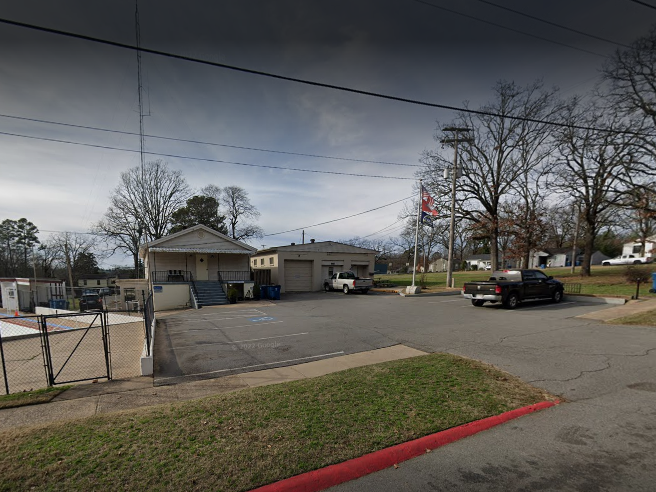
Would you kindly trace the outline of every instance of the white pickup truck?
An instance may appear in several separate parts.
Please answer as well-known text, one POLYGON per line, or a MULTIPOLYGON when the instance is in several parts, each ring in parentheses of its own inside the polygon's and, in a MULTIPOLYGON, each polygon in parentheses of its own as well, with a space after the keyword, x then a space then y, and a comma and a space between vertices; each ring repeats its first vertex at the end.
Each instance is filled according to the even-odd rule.
POLYGON ((638 257, 634 255, 623 255, 607 260, 603 260, 602 266, 622 265, 643 264, 650 263, 654 260, 650 257, 638 257))
POLYGON ((362 278, 358 277, 351 271, 347 271, 343 272, 338 272, 332 275, 331 277, 324 280, 324 290, 327 292, 333 290, 342 290, 346 295, 351 291, 359 291, 365 294, 373 287, 373 280, 370 278, 362 278))

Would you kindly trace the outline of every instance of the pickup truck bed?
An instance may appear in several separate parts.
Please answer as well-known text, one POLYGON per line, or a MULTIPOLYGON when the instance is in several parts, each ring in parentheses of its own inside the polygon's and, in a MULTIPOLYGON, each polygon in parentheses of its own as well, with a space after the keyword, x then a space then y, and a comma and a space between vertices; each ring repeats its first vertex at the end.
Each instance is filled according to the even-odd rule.
POLYGON ((488 281, 472 282, 465 283, 462 290, 463 297, 471 300, 472 304, 477 307, 483 306, 485 302, 502 303, 505 308, 514 309, 521 301, 537 299, 551 299, 555 302, 560 302, 564 296, 564 287, 562 283, 545 274, 539 270, 506 270, 493 272, 488 281))

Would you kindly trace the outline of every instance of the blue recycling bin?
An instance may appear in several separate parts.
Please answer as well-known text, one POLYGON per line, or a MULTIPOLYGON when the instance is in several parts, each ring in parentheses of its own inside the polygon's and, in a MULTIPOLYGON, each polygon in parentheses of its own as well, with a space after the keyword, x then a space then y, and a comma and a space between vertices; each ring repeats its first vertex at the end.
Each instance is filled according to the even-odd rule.
POLYGON ((653 273, 652 274, 652 284, 653 282, 652 288, 649 292, 656 293, 656 272, 655 272, 653 273))
POLYGON ((49 302, 49 307, 52 309, 60 309, 64 310, 67 309, 67 301, 64 299, 50 299, 49 302))
POLYGON ((267 299, 269 298, 268 293, 269 292, 268 290, 269 286, 265 285, 261 285, 260 288, 260 298, 263 299, 267 299))
POLYGON ((270 299, 275 300, 280 300, 280 294, 281 286, 279 285, 270 285, 272 286, 268 286, 268 294, 270 299))

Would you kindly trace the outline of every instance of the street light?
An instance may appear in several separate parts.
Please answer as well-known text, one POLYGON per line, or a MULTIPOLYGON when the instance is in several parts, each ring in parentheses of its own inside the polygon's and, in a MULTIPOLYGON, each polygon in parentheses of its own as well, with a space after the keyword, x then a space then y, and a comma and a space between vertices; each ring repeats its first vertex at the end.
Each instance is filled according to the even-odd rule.
MULTIPOLYGON (((451 176, 451 204, 449 237, 448 261, 446 287, 452 287, 453 280, 452 276, 453 266, 454 233, 455 225, 455 208, 456 186, 456 181, 459 176, 458 167, 458 142, 468 143, 472 143, 474 139, 467 135, 472 130, 465 127, 445 127, 442 132, 450 132, 452 136, 441 140, 441 144, 454 143, 454 161, 451 176)), ((445 171, 445 178, 448 176, 445 171)))

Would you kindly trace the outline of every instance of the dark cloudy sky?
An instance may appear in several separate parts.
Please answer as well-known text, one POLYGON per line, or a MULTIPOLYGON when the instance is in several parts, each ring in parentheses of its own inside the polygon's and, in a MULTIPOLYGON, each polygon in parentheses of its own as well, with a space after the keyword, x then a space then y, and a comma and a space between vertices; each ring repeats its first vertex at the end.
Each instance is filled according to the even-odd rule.
MULTIPOLYGON (((283 1, 139 1, 142 47, 298 78, 446 105, 478 107, 491 99, 491 88, 500 78, 526 84, 542 77, 547 86, 559 86, 564 97, 591 90, 604 59, 619 46, 571 32, 507 11, 481 0, 283 1)), ((139 132, 136 52, 0 23, 0 168, 2 179, 1 219, 26 217, 44 231, 87 231, 102 215, 121 172, 139 164, 139 154, 25 138, 19 135, 138 150, 138 137, 7 118, 12 116, 133 132, 139 132)), ((142 58, 145 93, 145 131, 149 134, 236 146, 418 166, 422 150, 434 148, 435 121, 449 122, 454 115, 449 111, 363 96, 144 54, 142 58)), ((335 240, 372 234, 396 222, 401 203, 347 220, 315 227, 308 226, 375 208, 412 195, 416 167, 318 158, 147 138, 146 149, 151 152, 260 165, 412 179, 391 179, 288 171, 169 157, 164 158, 173 169, 180 169, 195 190, 207 184, 242 186, 262 213, 258 224, 269 234, 306 226, 306 239, 335 240)), ((656 19, 656 11, 629 0, 582 1, 492 1, 497 4, 623 45, 646 33, 656 19)), ((134 45, 134 1, 22 1, 3 4, 2 18, 134 45)), ((253 240, 255 247, 281 245, 302 239, 300 231, 253 240)), ((383 237, 397 225, 370 238, 383 237)))

